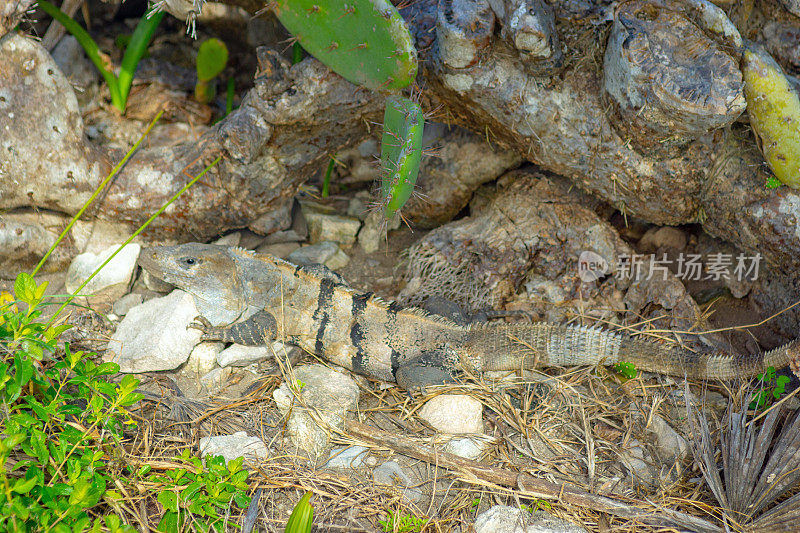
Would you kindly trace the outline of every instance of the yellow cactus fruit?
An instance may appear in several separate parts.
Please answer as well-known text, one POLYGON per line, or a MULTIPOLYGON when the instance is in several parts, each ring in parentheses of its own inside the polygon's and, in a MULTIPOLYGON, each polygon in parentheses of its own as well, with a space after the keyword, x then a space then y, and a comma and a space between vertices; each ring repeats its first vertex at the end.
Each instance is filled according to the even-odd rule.
POLYGON ((769 54, 757 45, 749 44, 744 52, 743 71, 747 108, 751 125, 760 141, 760 148, 768 164, 777 178, 789 187, 800 188, 800 99, 779 66, 769 54))

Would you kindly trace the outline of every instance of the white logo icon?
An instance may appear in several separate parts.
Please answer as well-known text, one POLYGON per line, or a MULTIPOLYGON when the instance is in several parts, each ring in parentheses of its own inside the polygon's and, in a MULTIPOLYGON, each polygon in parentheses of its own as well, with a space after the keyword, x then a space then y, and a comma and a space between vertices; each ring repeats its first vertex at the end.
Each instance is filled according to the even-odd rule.
POLYGON ((589 283, 597 280, 607 274, 609 271, 608 263, 603 257, 596 253, 591 251, 582 251, 579 257, 578 264, 578 277, 584 282, 589 283))

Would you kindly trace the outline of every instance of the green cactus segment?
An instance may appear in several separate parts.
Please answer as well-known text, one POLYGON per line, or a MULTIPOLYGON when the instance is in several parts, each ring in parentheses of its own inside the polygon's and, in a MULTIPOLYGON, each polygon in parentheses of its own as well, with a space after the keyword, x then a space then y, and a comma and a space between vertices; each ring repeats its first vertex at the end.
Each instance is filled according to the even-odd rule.
POLYGON ((760 146, 766 161, 777 178, 789 187, 800 188, 800 100, 779 66, 769 54, 756 45, 749 45, 745 51, 742 70, 745 86, 745 94, 750 122, 753 129, 760 141, 760 146))
POLYGON ((411 35, 405 23, 395 7, 386 0, 278 0, 273 3, 273 10, 283 25, 294 35, 305 50, 350 82, 375 90, 395 90, 411 85, 417 73, 417 58, 411 35))
POLYGON ((386 219, 391 219, 402 207, 411 196, 417 177, 421 160, 424 119, 422 110, 418 104, 404 97, 393 96, 387 98, 384 119, 384 132, 382 137, 381 156, 382 166, 381 197, 386 219))
POLYGON ((210 38, 203 42, 199 47, 197 56, 196 65, 197 76, 199 80, 205 81, 209 81, 216 77, 225 68, 228 58, 228 51, 226 45, 218 39, 214 38, 210 38))
POLYGON ((214 38, 210 38, 203 42, 199 48, 196 61, 197 81, 195 88, 195 99, 200 102, 207 104, 211 102, 216 95, 216 85, 211 83, 218 74, 225 68, 228 58, 228 51, 226 45, 218 39, 214 38))

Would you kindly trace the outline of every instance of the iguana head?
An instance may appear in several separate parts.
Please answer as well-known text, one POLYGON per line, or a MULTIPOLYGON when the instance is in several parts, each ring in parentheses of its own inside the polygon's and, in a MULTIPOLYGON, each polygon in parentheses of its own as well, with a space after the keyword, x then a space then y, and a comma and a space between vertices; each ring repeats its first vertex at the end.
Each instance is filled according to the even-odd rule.
POLYGON ((246 296, 242 288, 235 261, 227 247, 195 243, 189 243, 176 246, 156 246, 143 249, 139 256, 138 263, 151 274, 192 294, 198 311, 214 325, 226 325, 238 319, 247 306, 246 296))

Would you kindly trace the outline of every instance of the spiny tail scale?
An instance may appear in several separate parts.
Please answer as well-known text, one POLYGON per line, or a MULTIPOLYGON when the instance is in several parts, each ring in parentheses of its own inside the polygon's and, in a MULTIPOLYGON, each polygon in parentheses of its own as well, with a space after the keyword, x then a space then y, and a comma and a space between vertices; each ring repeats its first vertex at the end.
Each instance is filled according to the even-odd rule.
POLYGON ((562 366, 609 365, 621 362, 631 363, 640 370, 699 379, 722 380, 755 376, 770 366, 780 369, 788 364, 795 373, 800 367, 800 340, 796 340, 763 354, 746 355, 730 354, 717 350, 693 352, 678 346, 671 346, 594 327, 539 323, 537 324, 479 325, 470 327, 468 341, 465 347, 465 358, 471 368, 483 370, 509 370, 550 365, 562 366))

